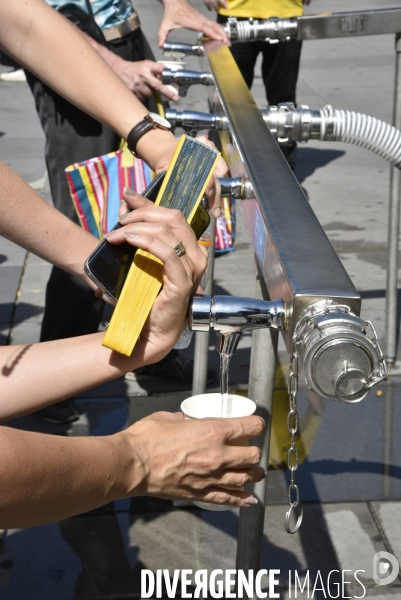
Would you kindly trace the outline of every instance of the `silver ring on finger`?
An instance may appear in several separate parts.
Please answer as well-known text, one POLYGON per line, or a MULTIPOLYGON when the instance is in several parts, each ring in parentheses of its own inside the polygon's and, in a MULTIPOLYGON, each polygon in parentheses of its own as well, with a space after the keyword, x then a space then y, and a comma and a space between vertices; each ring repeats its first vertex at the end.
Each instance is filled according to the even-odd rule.
POLYGON ((180 257, 186 254, 186 250, 181 240, 174 248, 174 250, 178 257, 180 257))

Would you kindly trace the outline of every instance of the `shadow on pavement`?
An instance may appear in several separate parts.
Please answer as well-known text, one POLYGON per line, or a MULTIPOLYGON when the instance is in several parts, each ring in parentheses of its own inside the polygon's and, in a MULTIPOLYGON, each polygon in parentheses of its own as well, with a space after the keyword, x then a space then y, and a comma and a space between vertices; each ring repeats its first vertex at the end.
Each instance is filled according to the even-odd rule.
POLYGON ((346 152, 339 150, 333 150, 309 148, 305 148, 298 145, 297 158, 295 173, 300 184, 309 177, 318 169, 322 168, 331 162, 343 156, 346 152))

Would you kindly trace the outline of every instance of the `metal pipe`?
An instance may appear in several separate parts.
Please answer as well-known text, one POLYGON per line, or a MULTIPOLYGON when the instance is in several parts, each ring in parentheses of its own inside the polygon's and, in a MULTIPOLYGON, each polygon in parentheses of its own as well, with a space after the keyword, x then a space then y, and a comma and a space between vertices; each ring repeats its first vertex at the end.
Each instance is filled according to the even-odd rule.
MULTIPOLYGON (((275 378, 278 334, 275 330, 264 331, 260 329, 253 331, 249 379, 249 387, 248 396, 258 404, 256 413, 264 418, 266 425, 264 434, 251 442, 262 450, 260 465, 268 472, 269 453, 275 378)), ((261 564, 265 509, 267 492, 267 478, 257 483, 250 485, 244 488, 257 498, 258 504, 245 509, 240 508, 236 563, 236 569, 243 569, 246 574, 249 569, 253 569, 256 576, 261 564)), ((255 298, 268 300, 267 290, 262 277, 258 276, 256 283, 255 298)))
POLYGON ((390 500, 392 495, 393 479, 393 462, 394 440, 394 431, 395 425, 394 416, 395 382, 391 379, 383 388, 383 400, 382 423, 382 495, 384 500, 390 500))
POLYGON ((333 126, 326 117, 320 110, 311 110, 308 106, 304 105, 297 107, 291 103, 282 103, 276 106, 271 106, 266 109, 262 109, 261 112, 265 122, 277 141, 281 145, 290 145, 295 141, 306 142, 310 139, 322 139, 322 131, 325 137, 333 131, 333 126))
POLYGON ((321 396, 350 403, 360 402, 367 396, 371 388, 387 378, 387 369, 373 325, 352 313, 347 306, 341 306, 330 301, 321 301, 307 308, 301 315, 294 332, 294 345, 301 361, 307 386, 321 396))
POLYGON ((194 331, 206 331, 213 328, 223 334, 233 334, 260 328, 271 328, 279 330, 284 329, 286 321, 286 309, 283 300, 263 301, 251 298, 228 296, 213 296, 206 295, 193 298, 189 314, 189 320, 190 328, 194 331))
MULTIPOLYGON (((317 139, 321 141, 340 141, 360 146, 377 154, 398 168, 401 168, 401 130, 371 116, 349 111, 333 109, 329 104, 323 110, 312 110, 307 106, 296 107, 291 103, 282 103, 277 106, 271 106, 260 111, 264 120, 277 141, 281 145, 289 145, 295 142, 305 143, 311 139, 317 139)), ((186 111, 180 112, 169 108, 166 112, 166 117, 172 125, 181 127, 192 136, 203 129, 210 129, 223 130, 227 129, 227 119, 218 113, 211 114, 194 111, 186 111)))
MULTIPOLYGON (((401 171, 392 166, 391 171, 390 182, 389 222, 388 229, 388 260, 386 290, 386 314, 385 318, 386 334, 386 359, 389 365, 394 365, 396 359, 398 335, 397 318, 398 276, 398 262, 400 219, 401 185, 401 171)), ((397 33, 395 41, 395 49, 396 55, 394 93, 393 124, 395 128, 401 129, 401 34, 397 33)))
POLYGON ((224 116, 217 114, 213 114, 190 110, 179 111, 170 108, 165 111, 165 118, 171 123, 172 127, 179 127, 185 130, 188 135, 195 136, 200 131, 206 129, 213 129, 220 130, 227 127, 227 122, 224 116))
MULTIPOLYGON (((364 399, 372 387, 387 378, 386 365, 372 324, 360 318, 351 312, 348 306, 341 306, 329 300, 322 300, 304 309, 294 330, 293 347, 302 364, 307 386, 321 396, 354 404, 364 399)), ((284 330, 288 322, 285 305, 282 300, 267 301, 229 296, 205 296, 193 298, 189 313, 189 327, 194 331, 207 331, 212 328, 219 332, 217 349, 221 355, 232 356, 244 331, 265 328, 284 330)))
MULTIPOLYGON (((192 396, 206 393, 207 383, 208 357, 210 335, 209 331, 196 332, 195 337, 194 364, 192 388, 192 396)), ((213 244, 209 247, 208 254, 208 277, 205 289, 205 293, 211 295, 213 287, 214 267, 215 256, 214 245, 216 226, 216 218, 211 215, 211 222, 209 227, 213 244)))
POLYGON ((175 42, 170 42, 166 41, 163 46, 163 54, 166 56, 171 56, 179 60, 186 56, 203 56, 204 52, 203 46, 199 42, 194 45, 185 43, 175 42))
POLYGON ((270 107, 262 111, 264 119, 270 130, 280 144, 291 144, 295 141, 306 142, 310 139, 317 139, 323 141, 340 141, 360 146, 377 154, 398 168, 401 168, 401 131, 396 127, 370 116, 352 111, 333 109, 329 104, 322 110, 312 110, 307 106, 296 107, 290 103, 284 103, 274 107, 270 107))
POLYGON ((176 84, 178 87, 178 92, 181 97, 185 97, 190 86, 197 84, 208 86, 214 85, 213 76, 208 72, 201 72, 183 69, 179 70, 163 69, 161 79, 163 84, 176 84))
POLYGON ((232 41, 237 42, 262 41, 273 43, 285 41, 290 39, 307 40, 349 37, 401 32, 401 8, 389 8, 376 10, 356 11, 311 15, 306 15, 290 19, 280 19, 274 18, 260 21, 253 19, 240 21, 235 18, 230 18, 225 26, 225 30, 232 41))
POLYGON ((224 197, 228 196, 233 197, 236 199, 247 199, 254 198, 254 192, 250 181, 242 177, 228 178, 219 178, 219 182, 221 187, 221 196, 224 197))
POLYGON ((245 42, 262 40, 266 42, 274 43, 286 41, 297 36, 298 26, 297 19, 283 19, 273 18, 266 20, 259 21, 252 18, 248 20, 239 20, 234 17, 229 17, 224 29, 229 37, 233 42, 245 42))
POLYGON ((401 8, 393 8, 374 10, 342 12, 336 13, 317 15, 305 15, 298 18, 298 24, 297 39, 302 40, 307 40, 337 38, 345 38, 361 36, 396 33, 401 31, 401 8))

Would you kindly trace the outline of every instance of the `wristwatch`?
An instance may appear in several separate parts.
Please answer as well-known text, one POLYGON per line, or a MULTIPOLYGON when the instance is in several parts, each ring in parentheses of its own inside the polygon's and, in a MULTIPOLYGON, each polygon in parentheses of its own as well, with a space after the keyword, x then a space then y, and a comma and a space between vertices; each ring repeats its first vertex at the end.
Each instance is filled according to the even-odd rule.
POLYGON ((144 118, 144 119, 134 126, 129 133, 127 137, 127 141, 128 149, 137 157, 136 148, 137 144, 141 137, 149 131, 157 128, 162 130, 171 131, 171 124, 165 119, 159 115, 155 113, 149 112, 144 118))

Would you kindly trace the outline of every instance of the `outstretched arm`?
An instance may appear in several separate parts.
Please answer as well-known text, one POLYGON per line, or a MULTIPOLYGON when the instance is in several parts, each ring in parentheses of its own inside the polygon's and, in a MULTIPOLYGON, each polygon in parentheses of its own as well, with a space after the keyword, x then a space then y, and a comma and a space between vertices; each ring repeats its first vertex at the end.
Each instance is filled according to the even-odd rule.
POLYGON ((85 280, 94 289, 94 284, 86 277, 83 267, 85 260, 98 244, 99 240, 71 221, 46 202, 24 181, 6 165, 0 161, 0 235, 23 247, 51 263, 85 280))
MULTIPOLYGON (((70 22, 51 8, 42 0, 3 0, 0 4, 0 45, 21 64, 30 70, 61 95, 99 121, 103 122, 120 135, 125 138, 134 124, 142 119, 147 112, 146 108, 135 98, 124 84, 95 51, 91 49, 83 37, 70 22)), ((144 157, 148 148, 144 148, 144 157)))
MULTIPOLYGON (((29 526, 53 521, 95 508, 118 498, 140 495, 193 499, 246 506, 256 501, 238 488, 265 475, 257 466, 260 454, 256 447, 231 447, 230 441, 259 435, 264 423, 257 417, 227 420, 184 421, 183 416, 158 413, 137 423, 122 433, 106 437, 82 438, 64 438, 0 427, 0 479, 2 483, 0 494, 0 528, 29 526)), ((179 212, 155 206, 139 195, 124 194, 126 203, 135 209, 125 225, 109 240, 115 244, 125 240, 158 256, 164 261, 163 288, 153 307, 140 339, 131 357, 119 355, 101 346, 101 334, 31 345, 0 348, 0 420, 4 422, 100 383, 110 380, 140 365, 157 361, 173 346, 181 331, 189 298, 205 266, 205 258, 192 231, 179 212), (182 239, 187 253, 179 259, 173 249, 182 239)), ((0 233, 48 259, 54 255, 59 265, 78 273, 88 252, 92 250, 97 241, 44 202, 9 169, 0 163, 0 178, 4 184, 0 191, 0 233), (17 190, 18 202, 12 202, 12 197, 17 190)))
MULTIPOLYGON (((148 111, 131 92, 128 88, 70 22, 59 14, 42 0, 1 0, 0 5, 0 46, 18 62, 31 71, 57 92, 75 105, 115 131, 125 139, 132 127, 142 120, 148 111)), ((177 140, 171 132, 153 129, 141 137, 137 145, 137 152, 149 165, 156 172, 163 170, 169 165, 177 145, 177 140)), ((206 192, 209 196, 213 214, 217 217, 221 215, 219 191, 216 195, 216 175, 210 183, 206 192)))
POLYGON ((265 476, 264 470, 256 466, 260 459, 260 451, 255 447, 236 447, 229 444, 234 440, 246 439, 259 435, 263 429, 263 419, 254 416, 238 419, 207 419, 185 422, 182 413, 174 414, 160 412, 141 420, 123 432, 111 436, 93 437, 60 437, 0 427, 0 476, 2 483, 0 494, 0 528, 16 528, 48 523, 90 510, 117 499, 141 495, 147 495, 173 499, 194 499, 236 506, 248 506, 257 502, 248 492, 239 491, 241 487, 265 476))
MULTIPOLYGON (((206 265, 206 259, 191 229, 180 212, 159 207, 138 195, 134 196, 125 194, 126 200, 135 210, 136 217, 118 231, 118 235, 109 237, 111 243, 120 243, 126 240, 134 246, 149 250, 164 261, 163 288, 154 305, 141 336, 131 357, 126 358, 101 346, 102 334, 97 334, 27 346, 0 347, 0 422, 37 409, 119 376, 142 365, 158 361, 174 346, 183 328, 189 297, 197 285, 206 265), (179 259, 174 250, 179 241, 183 242, 187 253, 179 259)), ((97 245, 98 240, 73 223, 39 197, 33 190, 5 165, 0 162, 0 234, 62 268, 84 278, 84 261, 97 245)))

